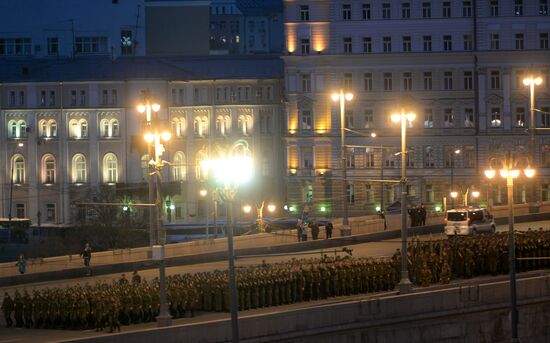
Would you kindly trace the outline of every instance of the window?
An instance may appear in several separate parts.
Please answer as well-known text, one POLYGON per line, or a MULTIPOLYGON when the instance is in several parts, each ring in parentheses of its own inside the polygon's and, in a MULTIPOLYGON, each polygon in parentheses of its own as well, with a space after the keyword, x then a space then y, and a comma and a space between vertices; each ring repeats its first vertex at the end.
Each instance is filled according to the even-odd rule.
POLYGON ((85 106, 86 102, 86 94, 85 90, 81 90, 80 93, 80 97, 79 102, 80 106, 85 106))
POLYGON ((19 105, 22 106, 25 104, 25 92, 23 91, 19 91, 19 105))
POLYGON ((344 73, 343 78, 343 85, 345 90, 347 91, 351 91, 353 88, 353 84, 352 79, 353 81, 352 74, 353 73, 344 73))
POLYGON ((467 128, 473 128, 474 126, 474 118, 473 109, 471 108, 465 108, 464 111, 464 126, 467 128))
POLYGON ((74 49, 77 54, 103 54, 108 53, 107 37, 75 37, 75 45, 74 49))
POLYGON ((313 168, 313 151, 311 147, 302 147, 301 150, 301 166, 305 169, 309 170, 313 168))
POLYGON ((345 127, 350 128, 354 128, 354 114, 353 110, 349 109, 347 109, 346 108, 344 117, 345 121, 345 127))
POLYGON ((172 166, 172 177, 174 181, 182 181, 186 180, 186 158, 184 153, 180 151, 179 151, 174 154, 174 156, 172 166))
POLYGON ((409 167, 413 168, 415 167, 414 160, 414 150, 415 150, 413 146, 409 146, 408 148, 407 146, 406 157, 406 166, 409 167))
POLYGON ((107 153, 103 159, 103 183, 114 183, 118 182, 118 164, 116 155, 112 153, 107 153))
POLYGON ((410 72, 407 72, 403 73, 403 90, 406 91, 411 91, 412 89, 412 73, 410 72))
POLYGON ((101 138, 102 137, 107 138, 114 137, 118 137, 119 135, 119 124, 117 119, 107 119, 105 118, 100 121, 101 138))
POLYGON ((382 18, 385 19, 391 19, 391 4, 389 3, 383 3, 382 6, 382 18))
POLYGON ((515 120, 515 126, 518 127, 524 127, 525 125, 525 108, 521 107, 517 107, 516 109, 515 120))
POLYGON ((74 139, 78 139, 85 138, 88 136, 88 129, 87 120, 85 119, 71 119, 69 122, 69 137, 74 139))
POLYGON ((402 40, 403 42, 403 52, 411 52, 412 49, 411 44, 411 37, 409 36, 403 36, 402 40))
POLYGON ((185 135, 186 127, 186 121, 185 117, 177 117, 172 119, 172 131, 175 137, 182 137, 185 135))
POLYGON ((502 123, 501 113, 500 112, 500 108, 494 107, 496 108, 491 108, 491 121, 490 125, 494 128, 501 127, 502 123))
POLYGON ((369 4, 363 4, 362 7, 362 16, 363 20, 370 20, 371 18, 371 5, 369 4))
POLYGON ((354 204, 355 202, 355 192, 354 185, 352 184, 347 184, 346 187, 347 200, 349 204, 354 204))
POLYGON ((19 218, 26 218, 25 211, 25 204, 23 204, 19 203, 15 205, 16 211, 16 217, 19 218))
POLYGON ((433 203, 434 201, 434 196, 433 185, 429 184, 426 184, 424 187, 424 201, 428 203, 433 203))
POLYGON ((495 17, 499 16, 499 1, 497 0, 491 0, 490 3, 490 16, 495 17))
POLYGON ((55 91, 50 91, 49 94, 49 103, 48 101, 49 106, 55 106, 56 100, 56 96, 55 91))
POLYGON ((303 38, 305 39, 301 39, 301 53, 302 55, 306 55, 310 53, 310 42, 309 38, 303 38))
POLYGON ((372 51, 372 41, 371 37, 364 37, 363 40, 363 52, 367 53, 371 53, 372 51))
POLYGON ((349 4, 343 4, 342 7, 342 19, 345 20, 351 20, 351 5, 349 4))
POLYGON ((231 130, 231 119, 230 115, 219 115, 216 120, 216 132, 221 136, 225 136, 229 134, 231 130))
POLYGON ((465 145, 462 150, 463 150, 463 167, 468 168, 474 168, 476 164, 476 159, 474 146, 472 145, 465 145))
POLYGON ((42 107, 46 106, 46 91, 41 91, 40 94, 39 102, 42 107))
POLYGON ((72 182, 75 183, 83 183, 87 182, 87 170, 86 159, 84 155, 80 153, 73 155, 72 162, 72 167, 71 171, 72 177, 72 182))
POLYGON ((423 36, 423 51, 426 52, 431 52, 432 50, 432 40, 431 36, 423 36))
POLYGON ((355 149, 353 148, 347 148, 346 151, 346 167, 350 169, 354 169, 356 166, 356 159, 357 157, 355 153, 355 149))
POLYGON ((493 69, 490 74, 490 83, 491 89, 500 89, 500 72, 498 71, 494 71, 493 69))
POLYGON ((499 50, 499 35, 500 34, 492 33, 490 35, 490 49, 493 50, 499 50))
POLYGON ((25 161, 23 156, 19 154, 17 154, 12 157, 12 162, 11 160, 13 170, 12 179, 14 184, 24 184, 25 182, 25 161))
POLYGON ((447 128, 452 128, 454 125, 454 117, 453 110, 450 108, 445 108, 444 111, 444 127, 447 128))
POLYGON ((311 111, 307 110, 302 110, 301 113, 302 120, 301 121, 301 130, 305 131, 309 131, 312 130, 313 127, 312 122, 313 120, 311 111))
POLYGON ((422 8, 423 18, 431 18, 431 3, 429 2, 423 2, 422 4, 422 8))
POLYGON ((473 42, 472 35, 470 34, 465 34, 463 37, 463 49, 466 51, 472 51, 473 49, 473 42))
POLYGON ((56 172, 55 167, 55 158, 51 155, 47 154, 49 155, 45 155, 42 159, 42 183, 45 184, 54 184, 55 182, 55 176, 56 172))
POLYGON ((309 6, 307 5, 301 5, 300 8, 300 20, 303 21, 309 21, 309 6))
POLYGON ((539 45, 540 49, 548 49, 549 47, 549 43, 548 45, 549 40, 548 37, 548 33, 540 33, 539 36, 539 45))
POLYGON ((383 37, 383 52, 391 52, 392 49, 391 44, 391 37, 385 36, 387 37, 383 37))
POLYGON ((444 51, 452 51, 452 36, 450 35, 446 35, 444 36, 443 37, 443 45, 444 51))
POLYGON ((56 218, 56 208, 55 204, 46 204, 46 221, 50 222, 54 222, 56 218))
POLYGON ((431 146, 427 146, 425 147, 424 148, 424 167, 428 168, 432 168, 435 167, 435 156, 434 148, 431 146))
POLYGON ((409 19, 410 17, 410 3, 403 3, 401 4, 402 14, 402 19, 409 19))
POLYGON ((132 31, 130 30, 121 30, 120 36, 121 50, 121 55, 125 56, 129 56, 133 54, 133 48, 134 44, 132 36, 133 36, 132 31))
POLYGON ((57 137, 57 124, 55 120, 53 119, 43 119, 39 121, 39 133, 40 137, 46 138, 50 138, 57 137))
POLYGON ((522 70, 516 70, 515 75, 515 88, 523 88, 524 86, 523 81, 525 74, 526 73, 522 70))
POLYGON ((59 41, 58 37, 48 37, 47 40, 47 52, 49 56, 58 56, 59 52, 59 41))
POLYGON ((112 89, 111 92, 111 105, 117 105, 118 100, 118 96, 117 91, 116 89, 112 89))
POLYGON ((424 128, 433 128, 434 126, 433 117, 433 113, 432 109, 425 109, 424 112, 424 121, 423 119, 424 128))
POLYGON ((246 136, 250 134, 252 129, 252 117, 249 115, 240 115, 238 119, 238 128, 241 133, 246 136))
POLYGON ((542 201, 550 201, 550 184, 542 184, 541 187, 542 197, 542 201))
POLYGON ((543 15, 544 16, 548 15, 548 0, 539 0, 539 15, 543 15))
POLYGON ((515 49, 518 50, 523 50, 524 48, 524 36, 522 33, 519 33, 515 34, 515 49))
POLYGON ((151 160, 148 154, 144 154, 146 155, 142 155, 141 160, 141 173, 142 181, 148 180, 149 176, 149 161, 151 160))
POLYGON ((543 144, 541 147, 541 152, 542 156, 541 157, 541 161, 542 167, 550 167, 550 144, 543 144))
POLYGON ((384 166, 392 168, 396 166, 395 161, 395 154, 388 150, 384 150, 384 166))
POLYGON ((374 150, 372 149, 366 148, 365 151, 365 167, 368 168, 374 168, 375 166, 375 157, 374 150))
POLYGON ((384 82, 384 91, 392 91, 392 73, 385 73, 383 74, 384 82))
POLYGON ((365 109, 364 112, 364 128, 372 128, 374 127, 373 123, 374 119, 373 112, 371 109, 365 109))
POLYGON ((301 80, 302 92, 311 92, 311 75, 309 74, 302 74, 301 76, 301 80))
POLYGON ((71 90, 71 95, 70 102, 71 106, 76 106, 77 98, 77 91, 75 90, 71 90))
POLYGON ((522 16, 523 14, 523 0, 514 0, 514 15, 518 16, 522 16))
POLYGON ((472 15, 472 5, 471 1, 463 1, 462 4, 462 12, 463 12, 462 16, 465 17, 471 17, 472 15))
POLYGON ((344 53, 352 53, 352 38, 350 37, 344 37, 343 40, 343 47, 344 53))
POLYGON ((549 111, 550 109, 547 107, 541 107, 541 126, 544 127, 550 127, 550 115, 549 111))
POLYGON ((15 106, 16 100, 16 95, 15 91, 10 91, 9 94, 9 106, 15 106))
POLYGON ((424 90, 432 90, 432 73, 430 72, 424 72, 423 75, 423 80, 424 90))
POLYGON ((28 55, 32 55, 32 42, 30 38, 5 38, 0 40, 0 56, 28 55))
POLYGON ((374 201, 374 195, 373 186, 370 184, 366 184, 365 187, 365 199, 366 203, 373 203, 374 201))
POLYGON ((451 3, 449 2, 443 2, 442 7, 442 14, 443 18, 450 18, 451 16, 451 3))
POLYGON ((452 90, 453 88, 453 73, 451 72, 444 72, 444 90, 452 90))
POLYGON ((464 71, 463 75, 464 85, 464 90, 472 90, 473 88, 473 75, 472 71, 464 71))
POLYGON ((8 123, 8 137, 11 138, 22 138, 26 137, 26 123, 24 120, 20 119, 18 120, 10 120, 8 123))
POLYGON ((364 73, 364 91, 369 92, 371 92, 373 89, 373 78, 372 73, 364 73))

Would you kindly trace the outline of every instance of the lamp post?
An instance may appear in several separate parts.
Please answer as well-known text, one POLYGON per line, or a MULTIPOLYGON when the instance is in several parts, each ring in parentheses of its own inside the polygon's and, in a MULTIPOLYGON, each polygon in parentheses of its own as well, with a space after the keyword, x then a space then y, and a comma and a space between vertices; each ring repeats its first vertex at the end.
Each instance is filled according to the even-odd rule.
POLYGON ((230 306, 232 330, 232 343, 238 343, 239 339, 238 310, 238 297, 235 270, 235 262, 233 242, 234 225, 233 222, 233 201, 241 183, 245 183, 251 179, 253 174, 253 161, 246 141, 240 140, 227 150, 222 149, 218 149, 219 158, 211 160, 201 161, 201 167, 205 169, 207 174, 211 170, 216 181, 220 185, 219 192, 222 199, 226 204, 227 215, 226 220, 227 225, 229 270, 230 306))
MULTIPOLYGON (((9 201, 8 222, 8 235, 11 235, 12 210, 13 195, 14 175, 14 166, 15 162, 14 158, 13 158, 18 147, 19 148, 20 148, 24 146, 24 142, 18 142, 14 147, 11 158, 10 175, 10 182, 9 201)), ((9 238, 8 241, 9 243, 9 238)))
POLYGON ((458 197, 457 196, 457 192, 454 189, 454 156, 460 154, 461 150, 459 149, 454 149, 450 154, 450 159, 451 177, 451 209, 455 208, 454 207, 454 198, 458 197), (454 197, 452 194, 455 193, 454 197))
MULTIPOLYGON (((524 86, 529 86, 530 96, 530 124, 529 128, 530 138, 530 157, 533 164, 536 163, 536 139, 535 116, 535 86, 538 86, 542 84, 542 78, 539 76, 535 76, 531 75, 528 77, 523 79, 524 86)), ((537 201, 538 199, 536 192, 536 184, 537 183, 533 182, 531 192, 531 201, 537 201)))
MULTIPOLYGON (((476 200, 475 201, 477 207, 477 202, 480 195, 480 192, 478 191, 472 191, 471 193, 472 197, 476 200)), ((467 206, 468 206, 467 202, 466 205, 467 206)))
POLYGON ((406 170, 406 133, 407 123, 415 120, 416 116, 414 113, 406 113, 403 107, 400 114, 396 113, 391 115, 391 120, 395 123, 401 122, 401 181, 400 179, 401 187, 401 217, 402 221, 401 230, 402 245, 401 254, 401 278, 398 287, 400 294, 412 292, 412 284, 409 279, 407 261, 407 226, 408 222, 407 217, 407 192, 406 185, 407 187, 406 170))
POLYGON ((508 213, 509 253, 510 292, 511 306, 511 326, 512 342, 519 342, 518 337, 518 318, 516 292, 515 248, 514 225, 513 198, 514 186, 513 182, 515 178, 519 177, 522 169, 525 177, 532 178, 535 174, 535 170, 531 168, 528 158, 523 156, 516 157, 511 153, 507 153, 504 157, 490 159, 489 169, 485 170, 485 174, 488 179, 492 179, 497 173, 493 168, 493 164, 500 164, 499 174, 507 180, 508 213))
MULTIPOLYGON (((207 241, 209 238, 209 219, 210 203, 209 199, 206 199, 206 216, 205 214, 206 219, 205 230, 205 235, 207 241)), ((204 198, 208 195, 208 191, 205 189, 201 189, 199 192, 200 196, 204 198)))
POLYGON ((160 176, 160 172, 165 163, 162 159, 162 155, 165 149, 162 142, 166 142, 170 139, 171 135, 169 131, 162 131, 159 124, 157 116, 152 114, 157 114, 160 109, 160 105, 151 102, 149 92, 143 91, 145 103, 137 106, 138 112, 146 114, 146 125, 144 139, 148 143, 149 169, 149 203, 156 205, 151 207, 149 220, 150 228, 150 241, 152 258, 159 261, 159 299, 160 305, 159 314, 156 319, 159 327, 170 326, 172 318, 169 313, 166 297, 165 267, 164 258, 165 231, 160 228, 161 201, 160 188, 161 183, 160 176))
POLYGON ((349 220, 347 192, 347 170, 346 157, 345 134, 345 102, 353 100, 354 95, 351 93, 344 93, 344 89, 340 89, 339 93, 333 93, 331 97, 334 102, 339 102, 340 106, 341 136, 341 158, 342 168, 343 190, 343 210, 342 235, 348 235, 352 233, 349 227, 349 220))

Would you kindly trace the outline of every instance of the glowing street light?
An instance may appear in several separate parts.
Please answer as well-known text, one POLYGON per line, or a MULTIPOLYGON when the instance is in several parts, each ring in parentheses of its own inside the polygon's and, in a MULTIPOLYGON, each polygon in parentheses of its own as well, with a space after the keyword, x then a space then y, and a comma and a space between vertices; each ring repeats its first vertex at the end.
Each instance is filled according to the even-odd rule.
MULTIPOLYGON (((530 139, 530 143, 529 148, 531 161, 535 164, 536 158, 536 139, 535 116, 535 86, 539 86, 542 85, 543 81, 542 77, 533 75, 531 75, 523 79, 523 83, 525 86, 529 86, 530 98, 530 123, 529 127, 530 139)), ((534 201, 538 200, 538 196, 536 190, 536 183, 533 182, 530 194, 530 201, 534 201)))
POLYGON ((268 208, 267 206, 269 212, 271 213, 275 212, 276 208, 276 205, 272 204, 268 204, 268 208))
POLYGON ((243 208, 242 208, 245 213, 249 214, 251 212, 252 208, 251 206, 247 204, 248 205, 244 205, 243 208))

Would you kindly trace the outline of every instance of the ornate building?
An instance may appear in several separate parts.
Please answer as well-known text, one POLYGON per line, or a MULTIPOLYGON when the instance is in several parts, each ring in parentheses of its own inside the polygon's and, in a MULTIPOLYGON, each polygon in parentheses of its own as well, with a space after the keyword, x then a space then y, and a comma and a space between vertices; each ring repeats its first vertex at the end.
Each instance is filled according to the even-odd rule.
MULTIPOLYGON (((529 87, 523 86, 523 78, 530 75, 541 76, 543 84, 535 87, 536 128, 550 128, 550 97, 549 72, 550 66, 548 1, 544 0, 446 1, 415 1, 353 0, 346 1, 284 0, 286 45, 285 62, 285 88, 288 102, 285 134, 288 201, 298 213, 309 204, 310 211, 320 216, 342 216, 342 201, 348 201, 350 215, 372 214, 399 199, 396 180, 400 179, 400 129, 389 120, 391 113, 404 110, 416 113, 416 119, 408 129, 407 155, 408 197, 413 204, 425 203, 430 211, 443 207, 444 198, 450 207, 450 190, 459 192, 454 204, 460 203, 476 189, 481 198, 468 200, 488 205, 506 203, 506 186, 504 181, 487 182, 482 173, 491 156, 512 149, 529 151, 530 102, 529 87), (340 108, 331 102, 331 94, 341 88, 354 94, 354 99, 346 105, 344 126, 346 130, 346 157, 348 186, 344 197, 340 136, 340 108)), ((550 136, 544 130, 536 130, 536 166, 538 170, 536 193, 530 193, 526 183, 520 179, 516 182, 515 203, 527 202, 529 193, 539 200, 550 200, 550 136)))

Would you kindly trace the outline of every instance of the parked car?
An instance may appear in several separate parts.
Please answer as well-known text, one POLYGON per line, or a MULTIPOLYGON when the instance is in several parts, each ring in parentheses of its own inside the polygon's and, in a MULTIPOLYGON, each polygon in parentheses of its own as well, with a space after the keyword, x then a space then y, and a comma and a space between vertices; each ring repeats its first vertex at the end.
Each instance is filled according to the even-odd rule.
POLYGON ((473 208, 467 208, 465 209, 456 209, 448 210, 445 217, 445 234, 448 236, 461 236, 474 235, 480 233, 494 233, 496 230, 496 225, 493 216, 487 209, 473 208))

